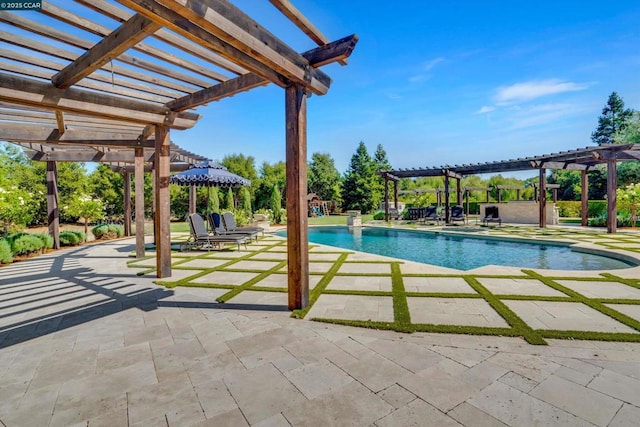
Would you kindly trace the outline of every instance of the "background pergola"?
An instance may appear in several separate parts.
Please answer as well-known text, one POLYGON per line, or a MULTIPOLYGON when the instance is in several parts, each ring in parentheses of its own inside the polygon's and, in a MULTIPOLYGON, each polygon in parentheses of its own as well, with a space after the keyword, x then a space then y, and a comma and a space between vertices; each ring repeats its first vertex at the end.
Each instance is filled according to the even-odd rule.
POLYGON ((385 204, 387 221, 389 216, 388 182, 393 180, 396 207, 397 205, 397 181, 402 178, 445 176, 445 210, 448 223, 449 205, 449 178, 456 178, 458 203, 461 204, 461 187, 460 182, 463 176, 492 173, 520 171, 537 169, 539 173, 539 207, 540 227, 546 227, 546 194, 547 186, 545 178, 547 169, 557 169, 581 171, 582 195, 582 224, 587 225, 587 211, 588 181, 587 172, 598 165, 605 164, 607 168, 607 229, 609 233, 616 233, 616 193, 617 183, 616 166, 618 161, 640 160, 640 144, 623 144, 619 145, 604 145, 516 159, 481 163, 434 167, 391 170, 380 171, 385 180, 385 204))
MULTIPOLYGON (((306 207, 306 100, 309 94, 325 95, 332 81, 319 67, 337 61, 345 65, 358 39, 355 35, 331 42, 287 0, 270 0, 290 21, 304 32, 318 47, 299 53, 226 0, 78 0, 60 2, 61 8, 46 0, 40 12, 0 11, 0 115, 3 121, 0 131, 0 140, 42 145, 37 156, 54 156, 58 146, 72 145, 78 152, 67 150, 67 154, 91 156, 99 160, 132 152, 136 184, 144 169, 145 160, 152 160, 155 181, 157 277, 171 276, 169 221, 169 177, 172 149, 169 138, 171 131, 192 128, 200 118, 193 108, 267 84, 273 83, 285 89, 287 185, 289 308, 308 306, 308 249, 306 207), (153 149, 153 155, 146 158, 145 149, 153 149)), ((136 233, 142 233, 143 227, 136 224, 136 233)))

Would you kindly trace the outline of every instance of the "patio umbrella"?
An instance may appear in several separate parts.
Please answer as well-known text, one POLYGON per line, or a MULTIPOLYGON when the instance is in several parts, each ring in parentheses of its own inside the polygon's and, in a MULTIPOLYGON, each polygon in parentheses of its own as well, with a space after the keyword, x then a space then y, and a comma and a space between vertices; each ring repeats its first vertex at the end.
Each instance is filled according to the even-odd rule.
POLYGON ((190 165, 189 169, 170 176, 170 183, 186 186, 195 186, 199 187, 203 186, 207 187, 214 186, 225 188, 234 188, 244 186, 250 186, 250 181, 244 178, 230 172, 223 166, 212 161, 205 161, 194 165, 190 165))
MULTIPOLYGON (((205 161, 194 165, 190 165, 189 169, 170 176, 170 183, 185 186, 208 187, 235 188, 243 186, 250 186, 250 180, 229 172, 225 167, 212 161, 205 161)), ((207 215, 209 212, 209 192, 207 192, 207 215)))

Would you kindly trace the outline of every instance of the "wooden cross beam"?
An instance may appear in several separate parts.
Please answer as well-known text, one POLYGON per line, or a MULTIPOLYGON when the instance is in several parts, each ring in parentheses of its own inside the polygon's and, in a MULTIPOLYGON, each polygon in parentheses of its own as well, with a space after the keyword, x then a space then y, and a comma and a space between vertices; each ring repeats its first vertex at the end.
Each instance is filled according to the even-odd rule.
MULTIPOLYGON (((170 108, 174 111, 184 111, 211 102, 217 101, 223 98, 252 89, 256 87, 268 84, 269 82, 263 78, 252 73, 248 73, 236 78, 216 85, 183 97, 167 103, 166 106, 170 108)), ((301 55, 309 60, 310 65, 315 68, 350 56, 358 40, 358 35, 352 35, 304 53, 301 55)))
POLYGON ((311 68, 307 60, 269 32, 233 5, 224 0, 179 1, 173 0, 117 0, 122 4, 199 44, 204 45, 226 58, 272 82, 286 88, 292 83, 299 84, 316 94, 323 95, 328 91, 331 80, 324 72, 311 68))
POLYGON ((125 133, 121 130, 117 131, 105 131, 85 129, 78 129, 67 127, 63 133, 60 132, 58 127, 19 123, 3 123, 0 127, 0 140, 12 142, 54 142, 62 144, 86 144, 117 147, 154 147, 154 142, 145 142, 138 140, 137 136, 134 132, 125 133))
MULTIPOLYGON (((170 110, 166 107, 144 102, 124 99, 120 97, 86 91, 74 88, 61 89, 40 81, 12 75, 5 73, 0 73, 0 101, 46 109, 77 113, 85 115, 116 119, 129 122, 135 122, 145 124, 167 124, 166 120, 170 110)), ((177 129, 185 129, 193 127, 200 116, 196 114, 187 112, 181 112, 176 114, 174 119, 170 126, 177 129)))
POLYGON ((141 15, 134 15, 134 16, 95 45, 62 70, 54 75, 52 79, 53 84, 59 88, 65 88, 69 87, 90 74, 105 64, 142 40, 150 34, 158 30, 162 26, 141 15))

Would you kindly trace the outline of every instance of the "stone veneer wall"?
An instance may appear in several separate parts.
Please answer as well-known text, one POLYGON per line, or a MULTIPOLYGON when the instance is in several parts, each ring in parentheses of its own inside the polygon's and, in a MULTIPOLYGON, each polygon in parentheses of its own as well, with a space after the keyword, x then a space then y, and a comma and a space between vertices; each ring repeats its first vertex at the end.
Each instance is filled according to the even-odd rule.
MULTIPOLYGON (((498 206, 499 210, 499 215, 503 223, 528 224, 539 224, 539 206, 537 202, 529 201, 512 201, 505 203, 480 203, 480 218, 484 217, 485 207, 490 206, 498 206)), ((557 207, 554 202, 547 202, 546 209, 546 225, 557 225, 559 222, 559 216, 557 207)))

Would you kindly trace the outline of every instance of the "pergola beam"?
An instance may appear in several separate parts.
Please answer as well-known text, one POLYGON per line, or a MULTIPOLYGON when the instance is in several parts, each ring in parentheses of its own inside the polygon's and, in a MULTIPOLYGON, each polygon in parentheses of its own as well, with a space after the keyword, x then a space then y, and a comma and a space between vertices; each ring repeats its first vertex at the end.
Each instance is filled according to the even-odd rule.
POLYGON ((166 107, 155 104, 138 101, 128 100, 118 97, 71 88, 63 89, 57 88, 51 84, 32 79, 12 75, 5 73, 0 73, 0 100, 21 105, 81 114, 144 124, 151 124, 166 125, 178 129, 186 129, 192 127, 201 116, 188 112, 181 112, 170 116, 170 110, 166 107))
POLYGON ((269 80, 283 87, 287 86, 292 82, 301 85, 316 94, 323 95, 328 91, 331 80, 323 71, 312 69, 307 60, 273 35, 233 5, 224 0, 203 0, 199 2, 167 0, 118 0, 118 2, 200 44, 205 42, 220 55, 269 80))
POLYGON ((138 135, 134 133, 125 133, 122 131, 98 131, 86 129, 66 128, 62 134, 58 127, 37 125, 33 124, 7 123, 3 123, 0 127, 0 140, 12 142, 30 142, 34 143, 47 142, 53 142, 71 144, 86 144, 116 147, 153 147, 153 142, 146 142, 138 140, 138 135))
POLYGON ((66 88, 71 86, 101 67, 110 60, 117 57, 131 47, 135 45, 152 33, 158 30, 162 26, 141 15, 135 15, 91 48, 62 70, 52 77, 52 83, 59 88, 66 88))
MULTIPOLYGON (((268 81, 259 76, 249 73, 194 93, 167 103, 166 106, 175 111, 184 111, 207 103, 216 101, 269 83, 268 81)), ((310 64, 314 68, 346 58, 351 54, 358 40, 357 35, 352 35, 320 47, 303 53, 302 56, 308 59, 310 64)))

